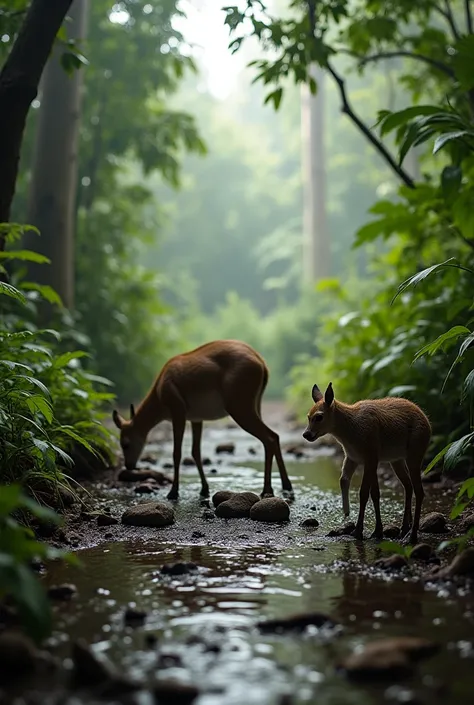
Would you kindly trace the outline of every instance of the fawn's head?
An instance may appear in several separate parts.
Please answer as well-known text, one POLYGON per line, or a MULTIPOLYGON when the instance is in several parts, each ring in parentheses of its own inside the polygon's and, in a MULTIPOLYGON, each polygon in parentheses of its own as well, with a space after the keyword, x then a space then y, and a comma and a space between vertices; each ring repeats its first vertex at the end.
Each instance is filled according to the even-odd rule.
POLYGON ((308 425, 302 436, 307 440, 313 442, 320 437, 333 432, 334 418, 334 392, 332 387, 332 383, 329 383, 324 396, 316 384, 312 387, 312 396, 314 403, 308 414, 308 425))
POLYGON ((120 442, 124 457, 125 467, 130 470, 135 468, 141 454, 146 441, 146 434, 144 435, 138 430, 134 421, 135 413, 133 403, 130 406, 131 417, 129 421, 125 420, 115 409, 113 412, 113 420, 115 424, 120 431, 120 442))

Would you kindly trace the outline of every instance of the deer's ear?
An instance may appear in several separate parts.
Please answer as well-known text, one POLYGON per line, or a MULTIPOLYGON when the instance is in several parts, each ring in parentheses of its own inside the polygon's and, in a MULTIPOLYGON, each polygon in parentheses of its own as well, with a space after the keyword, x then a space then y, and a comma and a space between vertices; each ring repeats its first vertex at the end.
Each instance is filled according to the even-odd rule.
POLYGON ((314 384, 312 390, 312 398, 315 403, 317 403, 323 399, 323 396, 317 384, 314 384))
POLYGON ((324 396, 324 400, 326 405, 329 406, 334 402, 334 393, 332 385, 330 381, 327 388, 324 396))
POLYGON ((114 409, 112 416, 114 422, 117 427, 117 428, 121 429, 123 425, 123 419, 120 415, 116 409, 114 409))
POLYGON ((133 419, 135 415, 135 411, 134 406, 133 404, 130 404, 130 418, 133 419))

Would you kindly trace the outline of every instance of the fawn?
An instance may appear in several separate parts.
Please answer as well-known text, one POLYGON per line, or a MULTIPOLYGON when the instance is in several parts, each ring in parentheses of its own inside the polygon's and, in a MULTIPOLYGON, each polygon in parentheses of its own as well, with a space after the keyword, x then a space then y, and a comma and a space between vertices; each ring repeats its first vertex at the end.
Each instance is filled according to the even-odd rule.
POLYGON ((135 411, 131 404, 131 419, 127 422, 115 409, 112 418, 120 431, 120 441, 126 468, 134 469, 141 454, 150 430, 162 420, 172 421, 174 478, 168 499, 177 499, 179 495, 179 469, 181 460, 182 444, 186 421, 190 420, 192 431, 192 456, 196 464, 201 480, 201 496, 209 496, 209 487, 204 473, 201 456, 201 441, 203 422, 220 419, 229 415, 246 431, 260 440, 264 446, 265 454, 264 484, 262 496, 273 496, 271 481, 272 460, 276 457, 283 490, 291 493, 292 487, 282 456, 278 435, 263 422, 261 416, 261 400, 269 378, 269 373, 265 361, 252 347, 240 341, 232 340, 218 340, 201 346, 192 351, 172 357, 164 366, 147 395, 135 411))
POLYGON ((349 491, 351 479, 358 465, 363 464, 364 469, 360 492, 360 508, 354 536, 359 539, 363 538, 365 508, 370 494, 372 498, 376 521, 375 530, 370 538, 383 538, 383 527, 380 512, 380 493, 377 475, 378 462, 388 461, 405 489, 405 503, 401 535, 406 536, 410 530, 409 543, 416 543, 424 494, 421 478, 421 465, 431 438, 431 428, 428 418, 418 406, 404 398, 386 398, 375 400, 365 400, 349 405, 335 400, 331 382, 327 387, 324 397, 317 385, 313 385, 312 394, 314 405, 308 413, 308 425, 303 434, 304 438, 311 442, 326 434, 331 434, 341 445, 345 455, 341 471, 340 484, 344 515, 349 516, 349 491), (412 496, 414 490, 416 500, 414 517, 412 519, 412 496))

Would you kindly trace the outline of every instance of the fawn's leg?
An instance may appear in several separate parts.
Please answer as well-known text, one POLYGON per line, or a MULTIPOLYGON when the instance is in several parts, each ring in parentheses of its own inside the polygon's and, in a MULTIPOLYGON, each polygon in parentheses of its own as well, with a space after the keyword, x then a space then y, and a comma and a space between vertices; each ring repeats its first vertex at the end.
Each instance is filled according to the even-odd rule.
POLYGON ((358 464, 353 460, 346 456, 344 459, 341 471, 340 482, 343 510, 345 517, 348 518, 350 514, 349 492, 351 480, 358 464))
POLYGON ((201 422, 192 422, 191 426, 192 428, 192 449, 191 453, 197 467, 201 481, 201 490, 200 495, 204 497, 209 497, 209 488, 203 468, 201 454, 201 442, 203 423, 201 422))
POLYGON ((380 511, 380 491, 377 473, 376 471, 373 478, 370 490, 370 492, 374 508, 375 518, 376 521, 374 530, 370 537, 371 538, 379 539, 383 538, 383 526, 380 511))
POLYGON ((366 460, 364 466, 364 472, 360 492, 360 503, 358 519, 353 534, 356 538, 362 540, 363 538, 363 532, 365 512, 366 507, 369 497, 374 475, 377 470, 378 461, 373 459, 369 460, 366 460))
POLYGON ((409 531, 412 524, 412 502, 413 488, 412 483, 408 474, 407 467, 404 459, 393 461, 391 465, 394 472, 403 486, 405 494, 405 501, 404 512, 401 530, 401 537, 405 536, 409 531))

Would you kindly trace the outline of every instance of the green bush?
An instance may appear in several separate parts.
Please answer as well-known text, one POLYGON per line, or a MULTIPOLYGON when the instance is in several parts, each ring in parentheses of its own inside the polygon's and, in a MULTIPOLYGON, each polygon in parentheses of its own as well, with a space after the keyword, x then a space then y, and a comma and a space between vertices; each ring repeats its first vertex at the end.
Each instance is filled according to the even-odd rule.
MULTIPOLYGON (((87 354, 82 351, 65 352, 61 347, 61 335, 54 329, 38 329, 34 322, 38 300, 44 304, 45 298, 54 299, 52 291, 40 290, 27 283, 19 284, 0 282, 0 483, 17 481, 28 484, 39 477, 56 483, 62 480, 63 471, 73 464, 69 454, 78 444, 91 453, 102 453, 106 458, 110 453, 112 437, 101 422, 104 417, 104 403, 114 398, 109 392, 98 391, 98 387, 110 383, 83 370, 79 360, 87 354)), ((2 261, 27 260, 39 260, 37 254, 27 251, 8 251, 0 254, 2 261)), ((21 234, 21 226, 9 226, 8 234, 10 243, 21 234)))

